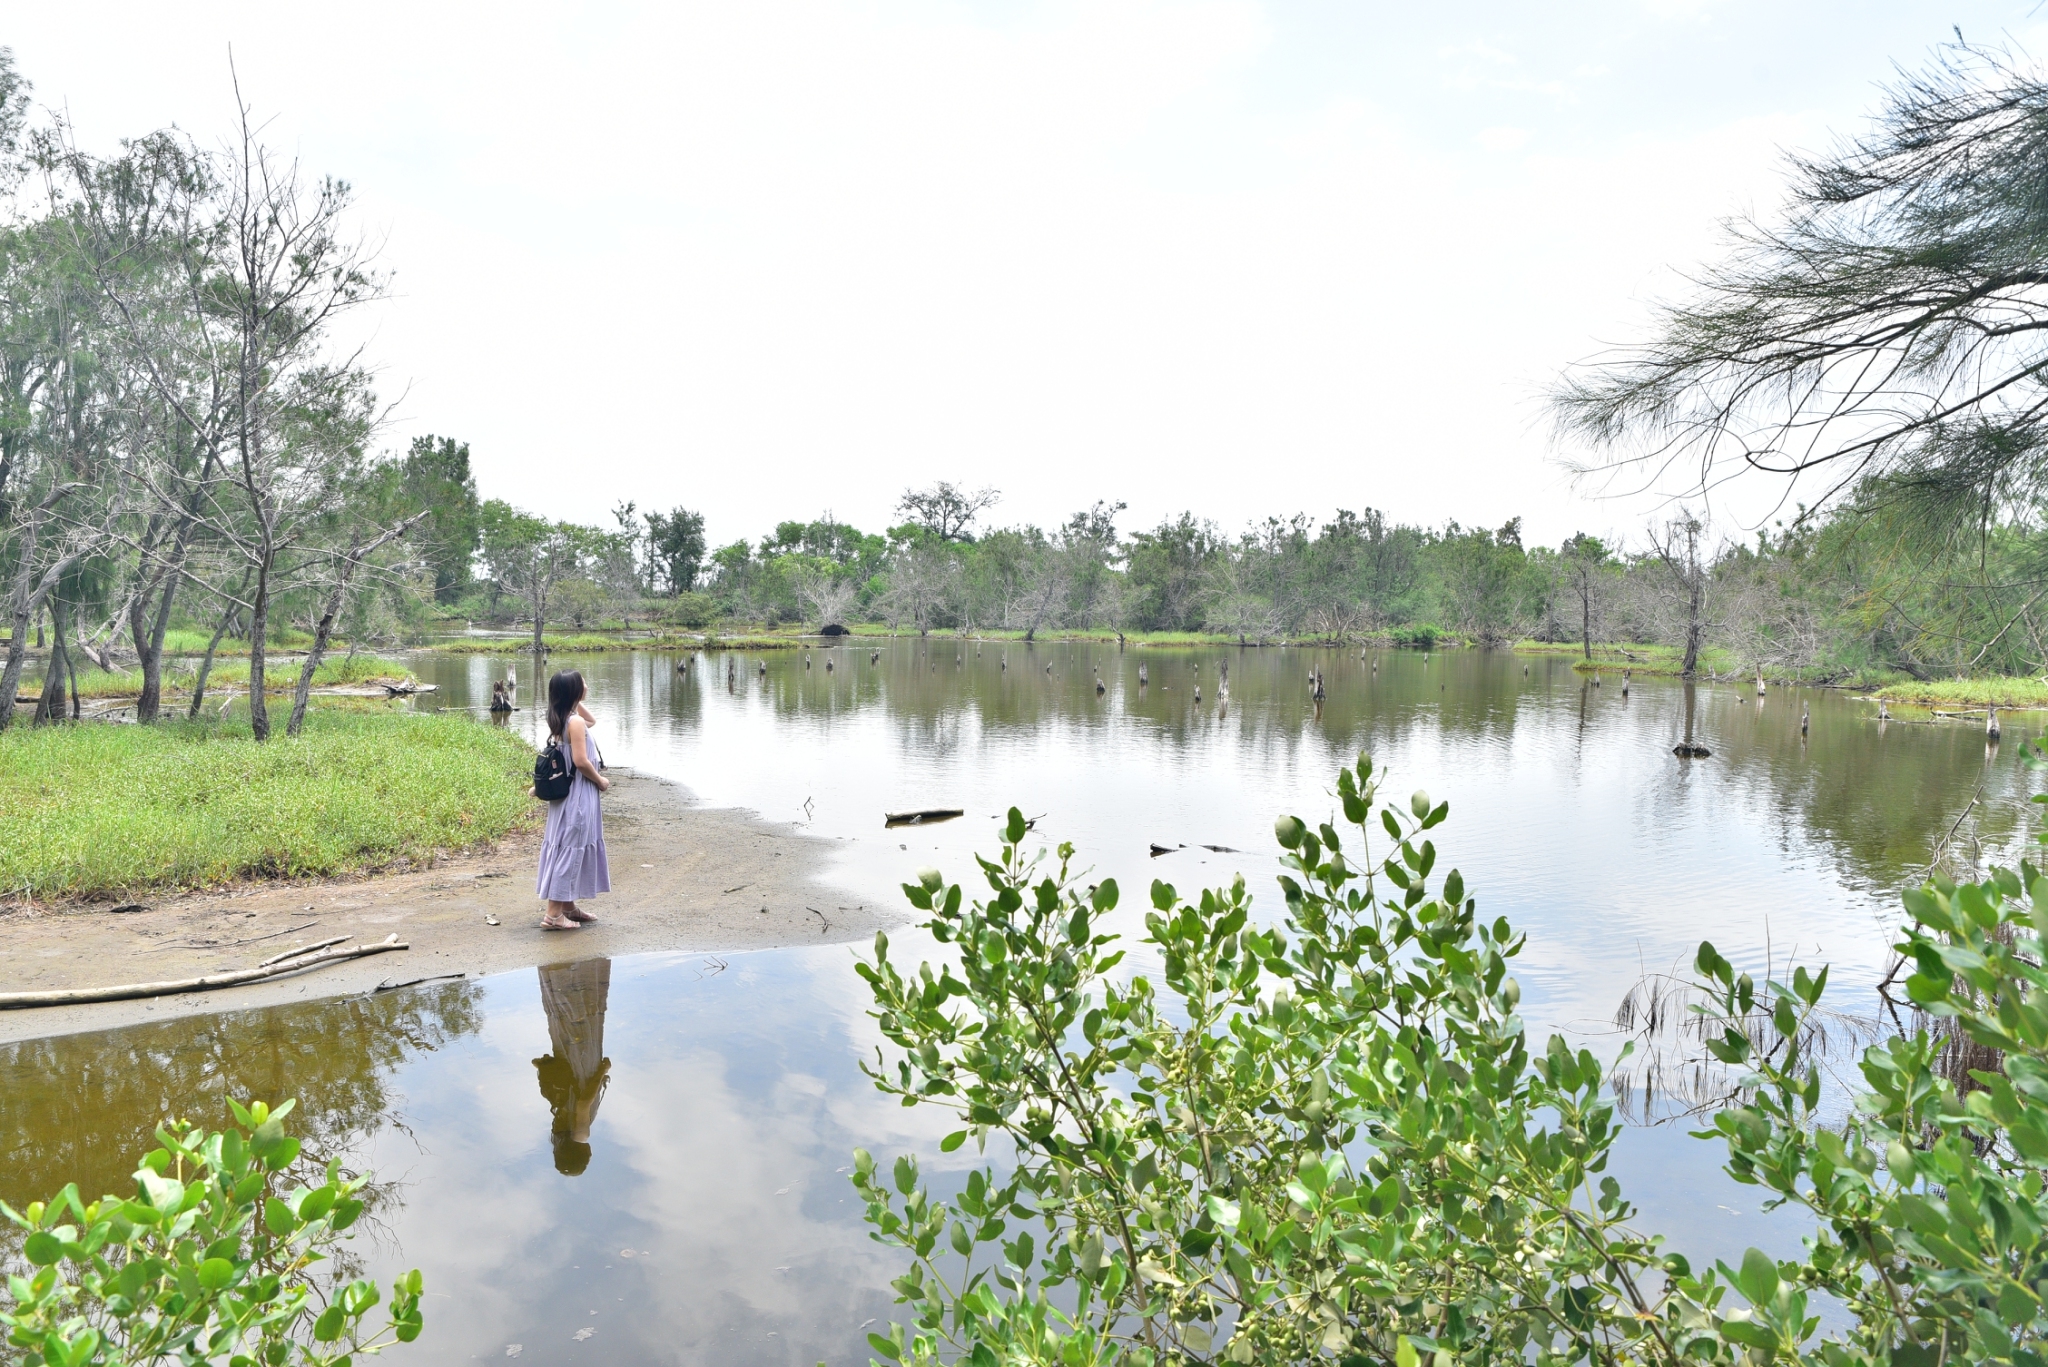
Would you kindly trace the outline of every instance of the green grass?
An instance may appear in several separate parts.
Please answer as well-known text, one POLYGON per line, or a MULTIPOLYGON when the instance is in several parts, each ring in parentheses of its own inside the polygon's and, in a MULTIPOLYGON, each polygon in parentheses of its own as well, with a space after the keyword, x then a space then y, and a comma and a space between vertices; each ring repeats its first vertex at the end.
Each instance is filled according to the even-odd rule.
MULTIPOLYGON (((1624 668, 1643 676, 1678 676, 1682 670, 1683 650, 1676 646, 1623 642, 1593 644, 1593 662, 1587 663, 1579 642, 1542 642, 1526 640, 1515 643, 1514 650, 1518 653, 1572 657, 1576 671, 1589 673, 1595 670, 1618 671, 1624 668)), ((1702 676, 1710 673, 1723 675, 1745 671, 1751 666, 1724 649, 1709 648, 1702 651, 1698 666, 1702 676)), ((1800 671, 1765 668, 1766 677, 1776 679, 1799 679, 1800 671)))
MULTIPOLYGON (((347 686, 382 679, 407 679, 413 676, 405 665, 375 656, 328 655, 314 675, 315 687, 347 686)), ((79 661, 78 693, 86 699, 130 698, 140 693, 143 679, 139 670, 103 671, 79 661)), ((247 690, 251 663, 246 659, 216 659, 208 675, 209 690, 219 687, 247 690)), ((289 658, 267 660, 265 694, 286 693, 296 687, 303 659, 289 658)), ((189 695, 197 670, 184 661, 167 661, 163 681, 166 696, 189 695)), ((24 677, 20 696, 33 697, 41 685, 39 674, 24 677)))
MULTIPOLYGON (((175 629, 166 631, 164 650, 167 655, 203 655, 212 637, 211 630, 175 629)), ((270 634, 272 650, 307 650, 313 639, 310 633, 290 629, 270 634)), ((223 637, 216 649, 216 657, 247 656, 250 652, 250 643, 245 639, 223 637)), ((347 643, 337 643, 344 649, 347 643)))
POLYGON ((1878 690, 1877 696, 1891 702, 1939 707, 1966 707, 2037 708, 2048 707, 2048 682, 2038 678, 2010 677, 1988 677, 1973 679, 1893 682, 1878 690))
POLYGON ((531 757, 523 742, 506 732, 464 717, 342 710, 311 712, 303 736, 256 744, 245 725, 176 722, 153 726, 83 725, 0 731, 0 896, 133 895, 146 889, 211 885, 243 878, 318 876, 351 872, 494 839, 530 820, 536 806, 525 794, 531 757))

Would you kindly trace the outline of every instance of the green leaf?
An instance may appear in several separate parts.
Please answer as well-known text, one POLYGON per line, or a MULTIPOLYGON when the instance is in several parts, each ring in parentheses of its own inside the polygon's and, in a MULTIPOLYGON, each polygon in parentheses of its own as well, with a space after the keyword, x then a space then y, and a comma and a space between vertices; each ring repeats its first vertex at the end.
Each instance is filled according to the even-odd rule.
POLYGON ((233 1282, 236 1270, 234 1264, 225 1258, 213 1257, 201 1262, 196 1272, 200 1285, 209 1291, 217 1292, 224 1289, 233 1282))
POLYGON ((1752 1349, 1769 1350, 1777 1345, 1777 1336, 1769 1329, 1752 1321, 1729 1319, 1721 1324, 1721 1335, 1732 1342, 1752 1349))
POLYGON ((1776 1262, 1760 1250, 1752 1247, 1745 1252, 1739 1276, 1735 1279, 1739 1290, 1754 1305, 1761 1307, 1767 1305, 1775 1295, 1779 1285, 1779 1275, 1776 1262))
POLYGON ((949 1134, 942 1139, 939 1146, 941 1151, 950 1153, 962 1147, 968 1135, 968 1131, 963 1129, 949 1134))
POLYGON ((1396 1359, 1397 1367, 1419 1367, 1420 1357, 1414 1345, 1408 1336, 1403 1335, 1398 1338, 1396 1349, 1396 1359))
POLYGON ((866 1338, 872 1349, 877 1353, 891 1361, 901 1361, 901 1354, 897 1347, 887 1339, 874 1333, 869 1333, 866 1338))
POLYGON ((63 1245, 55 1235, 47 1231, 36 1231, 28 1236, 23 1245, 23 1253, 33 1265, 45 1268, 54 1264, 62 1257, 63 1245))
POLYGON ((340 1337, 346 1316, 339 1305, 330 1305, 320 1315, 316 1321, 313 1330, 313 1336, 317 1342, 332 1343, 340 1337))

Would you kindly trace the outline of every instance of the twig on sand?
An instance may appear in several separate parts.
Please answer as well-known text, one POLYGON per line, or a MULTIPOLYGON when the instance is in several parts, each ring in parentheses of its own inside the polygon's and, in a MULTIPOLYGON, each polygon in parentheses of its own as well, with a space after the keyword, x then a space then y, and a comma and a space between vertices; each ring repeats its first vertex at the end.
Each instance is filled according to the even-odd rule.
POLYGON ((350 938, 346 933, 317 942, 300 946, 278 954, 261 962, 260 967, 268 967, 298 956, 318 951, 343 942, 350 938))

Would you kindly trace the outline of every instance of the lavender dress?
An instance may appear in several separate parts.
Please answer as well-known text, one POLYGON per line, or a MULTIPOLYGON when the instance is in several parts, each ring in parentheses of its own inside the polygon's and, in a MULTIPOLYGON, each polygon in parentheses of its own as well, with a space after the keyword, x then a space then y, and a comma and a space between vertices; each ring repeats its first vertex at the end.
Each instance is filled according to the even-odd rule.
MULTIPOLYGON (((599 790, 580 769, 572 766, 572 785, 567 797, 549 804, 537 878, 537 895, 547 901, 570 902, 609 891, 608 859, 602 831, 599 790)), ((601 764, 601 757, 594 740, 586 730, 586 744, 593 765, 601 764)))

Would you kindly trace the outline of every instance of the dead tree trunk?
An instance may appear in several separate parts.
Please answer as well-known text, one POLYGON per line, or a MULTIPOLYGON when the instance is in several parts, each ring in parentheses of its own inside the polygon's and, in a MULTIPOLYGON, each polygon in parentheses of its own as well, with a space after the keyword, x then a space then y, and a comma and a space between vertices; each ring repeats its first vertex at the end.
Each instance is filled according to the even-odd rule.
POLYGON ((211 666, 220 642, 229 631, 240 606, 239 598, 246 592, 250 575, 246 572, 234 596, 227 605, 199 665, 188 714, 191 719, 198 716, 204 697, 211 666))
POLYGON ((325 655, 334 624, 343 605, 350 583, 363 562, 378 549, 406 532, 426 515, 423 511, 395 527, 385 531, 368 543, 352 547, 342 561, 323 613, 317 624, 312 645, 302 667, 287 728, 287 735, 295 737, 302 731, 313 678, 325 655))

